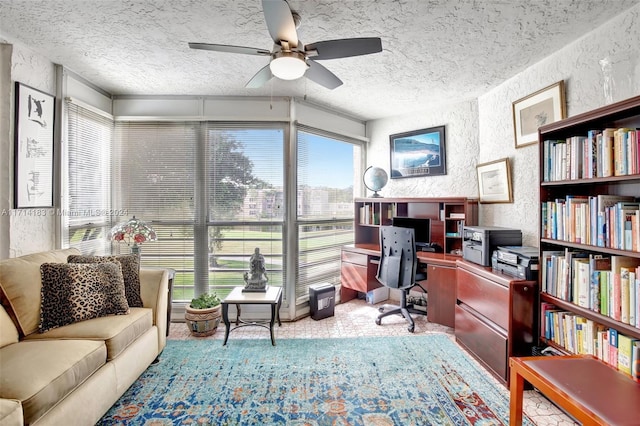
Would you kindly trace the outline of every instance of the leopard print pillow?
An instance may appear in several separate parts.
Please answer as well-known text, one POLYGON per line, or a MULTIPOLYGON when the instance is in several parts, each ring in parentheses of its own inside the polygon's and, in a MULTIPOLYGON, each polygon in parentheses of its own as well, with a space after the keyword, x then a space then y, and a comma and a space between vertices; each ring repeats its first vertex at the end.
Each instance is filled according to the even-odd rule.
POLYGON ((67 262, 72 263, 84 263, 82 264, 93 263, 118 262, 122 267, 122 271, 124 279, 125 293, 129 307, 143 307, 141 296, 139 273, 140 268, 139 257, 135 254, 129 255, 97 256, 73 255, 68 256, 67 262))
POLYGON ((41 314, 39 330, 42 333, 54 328, 94 318, 110 315, 129 314, 129 308, 125 295, 123 278, 121 266, 117 263, 85 264, 43 263, 40 268, 42 284, 41 295, 41 314))

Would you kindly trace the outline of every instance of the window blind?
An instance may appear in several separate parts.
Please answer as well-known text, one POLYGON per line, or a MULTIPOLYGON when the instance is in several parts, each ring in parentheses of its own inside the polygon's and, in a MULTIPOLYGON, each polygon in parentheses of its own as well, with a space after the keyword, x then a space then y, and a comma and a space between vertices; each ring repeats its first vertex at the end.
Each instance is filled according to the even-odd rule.
POLYGON ((301 127, 297 132, 297 221, 298 243, 298 263, 296 275, 296 298, 298 304, 308 299, 308 286, 317 283, 328 283, 336 285, 340 284, 340 251, 342 246, 353 242, 353 223, 354 211, 353 202, 355 191, 360 191, 359 182, 354 179, 362 174, 361 142, 350 141, 312 129, 301 127))
POLYGON ((84 254, 92 254, 101 255, 109 253, 108 231, 111 225, 111 215, 116 216, 117 212, 111 210, 110 195, 111 182, 110 165, 114 121, 68 100, 65 103, 67 114, 67 127, 68 131, 67 144, 67 202, 61 211, 64 230, 65 246, 76 247, 84 254))
POLYGON ((280 123, 220 123, 210 122, 207 126, 207 149, 206 158, 208 218, 207 216, 209 279, 210 283, 224 293, 228 289, 241 283, 243 272, 250 270, 248 259, 257 247, 265 258, 269 285, 283 286, 285 278, 283 234, 284 230, 285 192, 284 171, 285 124, 280 123))
MULTIPOLYGON (((195 194, 197 143, 200 124, 192 122, 134 122, 116 121, 112 163, 113 205, 115 209, 126 211, 129 217, 135 216, 151 225, 157 233, 158 241, 141 244, 141 263, 145 266, 167 267, 176 270, 174 281, 174 301, 193 298, 194 268, 194 252, 195 194)), ((129 248, 121 244, 114 244, 114 250, 125 251, 129 248)))

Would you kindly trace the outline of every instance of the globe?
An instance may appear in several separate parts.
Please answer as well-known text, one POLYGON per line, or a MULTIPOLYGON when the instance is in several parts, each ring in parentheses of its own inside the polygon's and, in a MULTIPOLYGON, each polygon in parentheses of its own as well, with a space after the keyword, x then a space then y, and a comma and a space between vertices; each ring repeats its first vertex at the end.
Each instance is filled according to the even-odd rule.
POLYGON ((366 188, 374 192, 373 197, 381 197, 378 193, 388 182, 388 176, 385 170, 379 167, 369 166, 365 171, 363 175, 363 181, 366 188))

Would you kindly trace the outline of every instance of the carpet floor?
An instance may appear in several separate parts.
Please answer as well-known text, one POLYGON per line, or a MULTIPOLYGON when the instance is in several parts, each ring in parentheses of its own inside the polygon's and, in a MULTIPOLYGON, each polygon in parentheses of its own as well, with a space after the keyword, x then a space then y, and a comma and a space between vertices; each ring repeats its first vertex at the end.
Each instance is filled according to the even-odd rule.
MULTIPOLYGON (((217 340, 169 340, 158 364, 150 367, 109 411, 98 424, 103 425, 288 425, 477 425, 508 425, 509 397, 507 389, 498 385, 447 336, 442 334, 402 337, 361 337, 349 339, 280 339, 274 348, 266 339, 243 339, 231 341, 223 348, 217 340)), ((528 418, 524 424, 533 425, 528 418)))

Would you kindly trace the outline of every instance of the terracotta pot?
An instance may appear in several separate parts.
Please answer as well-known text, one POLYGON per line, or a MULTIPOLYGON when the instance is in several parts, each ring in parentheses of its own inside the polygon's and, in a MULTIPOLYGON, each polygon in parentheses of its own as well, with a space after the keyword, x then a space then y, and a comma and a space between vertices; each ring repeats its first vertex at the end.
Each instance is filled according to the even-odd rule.
POLYGON ((221 320, 221 305, 216 306, 216 307, 204 309, 196 309, 186 306, 185 318, 187 326, 192 334, 197 337, 204 337, 209 336, 215 333, 221 320))

